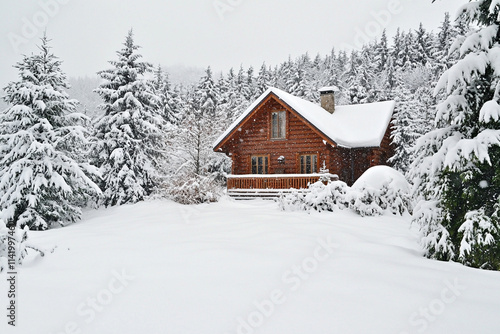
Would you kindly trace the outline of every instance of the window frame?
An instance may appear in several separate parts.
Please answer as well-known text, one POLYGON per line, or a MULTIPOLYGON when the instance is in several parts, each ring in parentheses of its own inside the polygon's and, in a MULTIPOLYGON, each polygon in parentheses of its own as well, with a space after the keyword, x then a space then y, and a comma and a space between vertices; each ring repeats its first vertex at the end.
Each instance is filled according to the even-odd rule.
POLYGON ((286 110, 275 110, 270 112, 269 129, 269 138, 272 140, 283 140, 287 139, 287 120, 288 116, 286 115, 288 114, 286 110), (274 136, 275 134, 275 126, 274 119, 275 121, 274 115, 276 114, 277 116, 277 125, 276 129, 278 133, 276 137, 274 136), (282 117, 279 116, 282 115, 282 117))
POLYGON ((319 154, 317 153, 299 153, 298 156, 298 170, 300 174, 315 174, 319 172, 319 154), (303 157, 311 157, 311 162, 310 164, 311 168, 311 172, 307 173, 307 161, 304 166, 303 164, 303 157), (314 164, 314 159, 316 160, 314 164))
POLYGON ((268 154, 258 154, 254 155, 250 155, 250 174, 255 175, 268 175, 269 173, 270 165, 269 167, 270 159, 270 155, 268 154), (262 158, 263 163, 262 168, 263 166, 263 173, 258 173, 259 169, 259 165, 258 160, 260 158, 262 158), (257 165, 256 163, 255 170, 256 171, 254 174, 254 158, 257 159, 257 165))

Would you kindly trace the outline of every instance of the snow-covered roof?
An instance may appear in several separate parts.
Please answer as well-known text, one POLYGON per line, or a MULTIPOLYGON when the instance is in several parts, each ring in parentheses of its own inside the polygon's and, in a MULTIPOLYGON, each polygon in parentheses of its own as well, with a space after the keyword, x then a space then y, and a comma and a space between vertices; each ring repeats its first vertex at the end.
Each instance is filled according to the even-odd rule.
POLYGON ((259 104, 271 94, 273 94, 297 113, 325 136, 337 145, 348 148, 371 147, 378 147, 381 143, 390 121, 392 117, 395 105, 394 101, 379 102, 366 104, 336 106, 333 115, 319 105, 292 95, 276 88, 270 87, 255 102, 251 104, 241 116, 215 141, 213 147, 216 148, 252 113, 259 104))

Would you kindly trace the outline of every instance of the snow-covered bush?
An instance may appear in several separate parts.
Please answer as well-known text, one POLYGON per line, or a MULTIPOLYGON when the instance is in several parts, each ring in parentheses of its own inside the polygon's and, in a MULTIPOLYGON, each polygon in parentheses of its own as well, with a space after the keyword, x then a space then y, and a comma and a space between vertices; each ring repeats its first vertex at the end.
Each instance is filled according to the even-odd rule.
POLYGON ((341 181, 332 181, 325 184, 324 181, 319 181, 309 186, 309 192, 302 192, 296 191, 288 195, 282 196, 279 200, 280 207, 284 210, 303 210, 332 211, 345 209, 347 208, 362 216, 373 216, 382 215, 386 213, 397 215, 401 215, 407 212, 411 212, 411 206, 409 192, 410 191, 408 183, 402 174, 389 167, 383 166, 377 166, 371 168, 362 175, 351 188, 347 184, 341 181))
POLYGON ((371 216, 380 215, 385 212, 389 212, 395 215, 401 215, 406 211, 411 212, 410 187, 404 176, 399 172, 387 166, 376 166, 367 170, 353 185, 349 194, 349 207, 362 216, 371 216))
POLYGON ((220 182, 209 176, 191 175, 187 175, 179 175, 168 178, 164 190, 167 197, 172 200, 181 204, 199 204, 204 203, 217 202, 223 194, 224 188, 220 182))
POLYGON ((319 181, 310 185, 308 192, 301 192, 296 190, 290 194, 287 194, 280 197, 279 204, 281 209, 293 211, 298 210, 310 210, 312 209, 320 212, 323 211, 330 211, 330 212, 348 207, 347 194, 349 188, 345 182, 339 181, 329 181, 327 182, 319 181))

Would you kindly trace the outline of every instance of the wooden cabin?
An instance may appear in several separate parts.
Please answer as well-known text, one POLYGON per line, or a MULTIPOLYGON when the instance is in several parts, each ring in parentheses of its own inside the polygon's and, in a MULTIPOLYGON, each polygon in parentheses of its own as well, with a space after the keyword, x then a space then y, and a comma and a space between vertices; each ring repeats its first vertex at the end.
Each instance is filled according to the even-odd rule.
POLYGON ((387 164, 387 160, 393 155, 390 137, 390 125, 395 105, 394 101, 342 106, 335 106, 335 95, 336 87, 327 87, 320 90, 321 106, 297 97, 276 88, 270 88, 257 99, 214 143, 214 151, 224 153, 232 159, 232 173, 228 177, 228 189, 268 189, 307 188, 308 183, 317 181, 325 172, 336 176, 350 185, 365 171, 371 166, 387 164))

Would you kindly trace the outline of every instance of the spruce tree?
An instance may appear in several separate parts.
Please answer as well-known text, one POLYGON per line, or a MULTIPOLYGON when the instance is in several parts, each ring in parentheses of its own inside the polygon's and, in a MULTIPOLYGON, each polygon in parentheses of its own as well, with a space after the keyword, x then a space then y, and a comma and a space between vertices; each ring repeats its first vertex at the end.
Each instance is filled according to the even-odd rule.
POLYGON ((95 122, 95 135, 97 141, 93 148, 95 163, 101 170, 103 177, 101 187, 104 193, 104 205, 110 206, 136 202, 142 200, 153 192, 161 175, 163 135, 164 122, 157 109, 159 99, 153 92, 151 86, 143 76, 152 70, 152 65, 138 60, 142 57, 137 52, 138 46, 134 43, 132 30, 127 36, 122 49, 117 52, 118 60, 110 61, 112 68, 98 73, 104 81, 95 91, 100 95, 103 100, 101 107, 105 114, 95 122))
POLYGON ((256 91, 254 96, 252 100, 256 99, 257 98, 267 90, 271 84, 270 72, 267 68, 265 63, 263 63, 259 71, 256 81, 256 91))
POLYGON ((202 112, 210 116, 215 117, 217 105, 220 99, 219 92, 215 84, 210 66, 205 71, 205 75, 201 79, 198 85, 197 89, 196 98, 200 101, 197 101, 198 105, 202 110, 202 112))
POLYGON ((425 65, 431 60, 432 56, 432 35, 426 32, 424 28, 422 23, 420 23, 419 28, 416 32, 415 41, 416 45, 414 59, 417 64, 425 65))
POLYGON ((87 118, 83 115, 75 112, 77 101, 70 99, 65 91, 69 88, 65 75, 61 69, 61 61, 51 52, 48 39, 44 36, 41 41, 40 53, 25 57, 15 66, 19 71, 19 80, 8 84, 5 90, 6 95, 3 100, 10 106, 0 114, 0 201, 1 217, 8 226, 28 227, 34 230, 44 230, 54 226, 61 226, 77 221, 81 216, 80 206, 98 198, 100 191, 92 179, 98 178, 97 169, 86 162, 85 149, 89 145, 87 132, 81 125, 87 118))
POLYGON ((171 87, 170 81, 167 73, 163 72, 160 64, 154 72, 154 78, 151 83, 153 92, 159 99, 157 102, 157 111, 164 119, 167 124, 177 124, 179 121, 179 117, 178 110, 176 106, 177 103, 175 94, 171 87))
POLYGON ((394 62, 395 67, 402 67, 402 63, 400 59, 403 44, 403 40, 404 36, 402 34, 399 27, 397 30, 395 36, 393 37, 393 41, 391 51, 391 55, 394 62))
POLYGON ((496 56, 500 49, 499 22, 499 5, 497 1, 480 0, 468 3, 462 7, 461 16, 470 26, 477 26, 477 30, 458 40, 460 60, 442 75, 436 87, 436 93, 443 92, 448 96, 437 107, 436 121, 438 128, 421 138, 419 149, 419 153, 413 165, 413 178, 416 185, 416 195, 419 200, 415 212, 414 219, 421 227, 424 236, 422 241, 427 250, 427 255, 433 258, 458 261, 470 266, 482 268, 500 270, 500 85, 500 68, 496 56))
POLYGON ((389 161, 393 167, 404 174, 408 173, 410 164, 415 160, 414 146, 419 138, 433 129, 433 115, 429 112, 435 104, 431 88, 427 87, 421 87, 412 93, 405 84, 400 84, 394 92, 395 98, 398 101, 392 123, 393 129, 391 138, 396 149, 394 155, 389 161))
POLYGON ((389 50, 387 37, 386 32, 384 28, 381 38, 380 42, 377 44, 376 49, 375 60, 377 64, 378 71, 381 71, 386 70, 389 56, 389 50))
POLYGON ((450 20, 450 14, 447 12, 437 34, 437 36, 434 42, 433 51, 433 56, 435 60, 435 73, 440 74, 453 65, 458 59, 449 56, 448 52, 450 49, 452 43, 457 34, 455 33, 450 20))
POLYGON ((402 42, 401 49, 398 56, 397 61, 400 67, 403 67, 404 70, 408 70, 412 69, 417 62, 417 57, 418 53, 419 53, 417 49, 416 38, 413 32, 411 30, 406 33, 402 33, 402 42))
POLYGON ((252 66, 251 65, 247 71, 247 89, 246 96, 245 96, 248 101, 252 101, 256 93, 256 80, 254 76, 254 70, 252 66))

